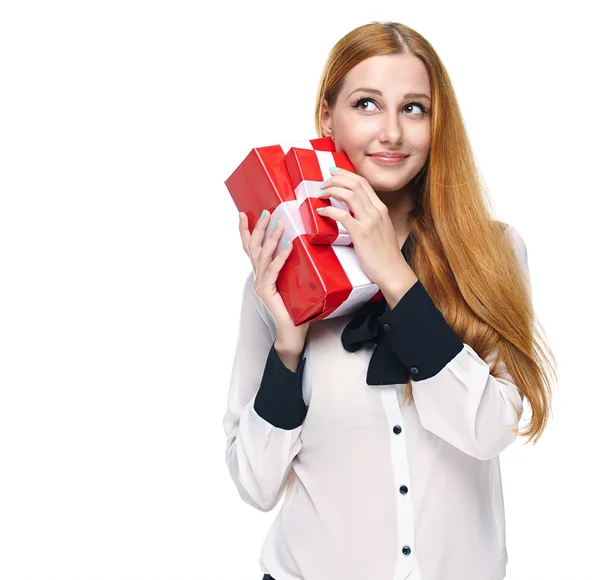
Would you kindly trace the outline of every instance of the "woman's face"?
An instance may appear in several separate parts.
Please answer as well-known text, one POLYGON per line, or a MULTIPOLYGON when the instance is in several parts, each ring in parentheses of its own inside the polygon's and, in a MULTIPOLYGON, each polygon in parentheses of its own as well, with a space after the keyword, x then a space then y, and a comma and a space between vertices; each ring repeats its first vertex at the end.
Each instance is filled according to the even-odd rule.
POLYGON ((396 54, 371 57, 361 62, 348 72, 333 110, 325 106, 322 122, 322 134, 333 136, 337 151, 345 152, 359 175, 365 177, 376 192, 391 192, 401 190, 420 171, 427 161, 430 143, 430 123, 431 95, 427 71, 422 61, 413 55, 401 55, 396 54), (403 153, 408 155, 404 161, 389 163, 380 160, 373 154, 382 153, 403 153))

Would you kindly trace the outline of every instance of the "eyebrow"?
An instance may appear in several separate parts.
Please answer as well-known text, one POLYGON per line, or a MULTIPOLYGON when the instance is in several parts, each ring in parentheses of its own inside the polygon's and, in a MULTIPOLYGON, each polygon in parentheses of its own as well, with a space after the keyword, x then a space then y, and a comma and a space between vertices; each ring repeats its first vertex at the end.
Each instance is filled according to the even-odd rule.
MULTIPOLYGON (((362 91, 376 94, 380 96, 384 96, 382 92, 376 89, 362 87, 358 88, 348 95, 347 99, 356 92, 362 91)), ((409 93, 404 95, 404 98, 425 98, 431 101, 431 99, 428 95, 421 93, 409 93)))

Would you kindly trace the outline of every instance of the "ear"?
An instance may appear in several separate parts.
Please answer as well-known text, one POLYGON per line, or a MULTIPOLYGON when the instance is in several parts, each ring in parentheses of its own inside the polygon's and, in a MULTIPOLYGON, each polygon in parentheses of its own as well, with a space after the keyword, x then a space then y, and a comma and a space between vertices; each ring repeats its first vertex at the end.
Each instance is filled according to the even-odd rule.
POLYGON ((324 136, 332 136, 333 133, 332 126, 331 112, 328 105, 326 101, 324 101, 321 118, 321 129, 324 136))

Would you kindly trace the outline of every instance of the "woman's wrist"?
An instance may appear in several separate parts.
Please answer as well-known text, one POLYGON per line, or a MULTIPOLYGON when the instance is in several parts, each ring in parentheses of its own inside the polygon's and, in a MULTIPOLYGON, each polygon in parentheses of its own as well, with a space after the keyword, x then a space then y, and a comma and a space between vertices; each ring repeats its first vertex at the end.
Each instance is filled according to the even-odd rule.
POLYGON ((296 372, 300 360, 300 356, 304 346, 299 347, 296 345, 286 345, 279 343, 277 338, 275 341, 274 347, 282 363, 292 372, 296 372))
POLYGON ((280 331, 278 330, 275 342, 275 348, 279 354, 284 354, 290 356, 299 356, 303 350, 305 345, 307 332, 308 328, 301 328, 299 331, 297 326, 291 331, 280 331))

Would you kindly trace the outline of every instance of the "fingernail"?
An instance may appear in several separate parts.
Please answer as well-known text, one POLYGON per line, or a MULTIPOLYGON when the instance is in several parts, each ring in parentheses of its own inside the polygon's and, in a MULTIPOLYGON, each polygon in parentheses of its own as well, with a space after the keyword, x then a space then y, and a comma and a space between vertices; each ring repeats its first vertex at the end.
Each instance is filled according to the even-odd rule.
POLYGON ((266 210, 264 208, 259 219, 263 219, 264 218, 266 214, 266 210))
POLYGON ((330 167, 329 170, 333 172, 337 171, 341 168, 335 167, 330 167))
POLYGON ((323 187, 326 181, 322 181, 319 185, 320 188, 324 188, 323 187))
POLYGON ((289 245, 289 240, 287 241, 286 242, 283 247, 285 250, 289 245))
POLYGON ((279 219, 277 219, 274 224, 273 227, 273 229, 276 229, 278 225, 279 221, 279 219))
POLYGON ((321 212, 325 209, 321 207, 322 208, 317 208, 316 211, 320 213, 321 212))

